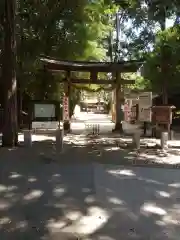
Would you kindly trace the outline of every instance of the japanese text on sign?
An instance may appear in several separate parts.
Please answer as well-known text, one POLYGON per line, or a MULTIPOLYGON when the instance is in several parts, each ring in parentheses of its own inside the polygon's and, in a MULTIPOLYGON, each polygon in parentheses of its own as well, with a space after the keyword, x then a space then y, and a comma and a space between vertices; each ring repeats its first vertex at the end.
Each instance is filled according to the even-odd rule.
POLYGON ((170 108, 168 107, 161 106, 163 107, 158 106, 156 107, 154 107, 153 110, 153 122, 158 123, 167 124, 171 124, 172 122, 172 112, 170 108))
POLYGON ((140 108, 139 111, 139 121, 144 122, 151 122, 151 109, 149 108, 140 108))
POLYGON ((69 120, 69 98, 65 96, 63 99, 63 120, 69 120))

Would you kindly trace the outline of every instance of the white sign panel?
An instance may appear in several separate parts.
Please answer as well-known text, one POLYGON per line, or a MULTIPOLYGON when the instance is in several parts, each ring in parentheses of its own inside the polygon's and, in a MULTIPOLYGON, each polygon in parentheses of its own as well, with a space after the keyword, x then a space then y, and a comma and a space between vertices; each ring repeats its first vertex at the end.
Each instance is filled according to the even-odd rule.
POLYGON ((49 129, 53 130, 57 129, 59 123, 55 121, 52 121, 48 122, 32 122, 32 129, 44 129, 49 130, 47 129, 51 130, 49 129))
POLYGON ((140 108, 139 111, 139 121, 144 122, 151 122, 151 116, 152 116, 151 112, 151 108, 140 108))
POLYGON ((152 92, 143 92, 145 93, 141 93, 139 96, 139 104, 141 107, 148 108, 152 106, 152 92))
POLYGON ((35 118, 51 118, 55 117, 55 105, 53 104, 35 104, 34 108, 34 112, 35 118))
POLYGON ((63 120, 69 120, 69 98, 65 96, 63 99, 63 120))

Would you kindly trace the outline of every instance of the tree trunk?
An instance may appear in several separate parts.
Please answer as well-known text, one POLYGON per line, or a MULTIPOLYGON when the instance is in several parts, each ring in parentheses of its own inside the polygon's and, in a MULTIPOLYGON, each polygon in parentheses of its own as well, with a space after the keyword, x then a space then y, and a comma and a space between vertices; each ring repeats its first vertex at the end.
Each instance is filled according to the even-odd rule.
POLYGON ((17 93, 16 70, 16 51, 15 28, 15 20, 16 0, 5 0, 5 7, 4 12, 5 16, 4 29, 5 38, 4 38, 3 61, 2 68, 4 87, 5 104, 4 109, 4 115, 3 138, 3 146, 10 146, 12 147, 16 145, 18 141, 18 135, 17 112, 17 93))
MULTIPOLYGON (((163 45, 161 48, 161 71, 162 75, 161 73, 162 81, 162 101, 163 105, 167 105, 168 103, 168 95, 167 90, 168 86, 167 71, 167 60, 165 54, 165 49, 163 45)), ((166 10, 167 10, 165 6, 162 6, 161 13, 161 18, 160 23, 161 31, 165 31, 166 29, 166 10)))

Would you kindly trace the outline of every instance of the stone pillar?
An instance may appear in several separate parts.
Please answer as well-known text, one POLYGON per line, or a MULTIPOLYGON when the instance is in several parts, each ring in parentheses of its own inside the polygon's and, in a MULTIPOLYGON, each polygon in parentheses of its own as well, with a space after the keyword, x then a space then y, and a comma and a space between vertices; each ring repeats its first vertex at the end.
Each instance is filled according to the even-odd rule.
POLYGON ((70 132, 71 128, 70 119, 70 104, 69 100, 70 92, 70 85, 68 80, 67 78, 67 82, 64 83, 64 96, 66 100, 66 103, 63 102, 63 127, 66 132, 70 132), (65 107, 67 107, 67 112, 65 108, 65 107), (67 104, 67 106, 64 105, 67 104))
POLYGON ((122 133, 123 131, 122 127, 122 123, 124 116, 124 114, 121 108, 122 106, 123 95, 121 81, 121 75, 122 74, 118 73, 116 75, 116 82, 117 86, 116 84, 115 97, 115 117, 116 115, 115 124, 115 129, 114 127, 113 131, 122 133))

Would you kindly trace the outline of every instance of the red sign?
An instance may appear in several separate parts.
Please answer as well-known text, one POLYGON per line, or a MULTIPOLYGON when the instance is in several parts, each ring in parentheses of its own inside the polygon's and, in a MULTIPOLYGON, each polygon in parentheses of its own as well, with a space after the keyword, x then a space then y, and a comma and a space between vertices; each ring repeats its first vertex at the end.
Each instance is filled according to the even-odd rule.
POLYGON ((69 98, 65 96, 63 98, 63 120, 69 120, 69 98))
POLYGON ((128 104, 125 104, 124 107, 124 120, 126 121, 130 121, 131 114, 131 110, 128 104))

